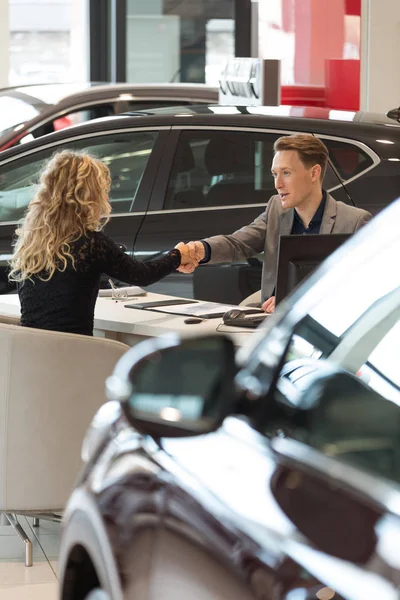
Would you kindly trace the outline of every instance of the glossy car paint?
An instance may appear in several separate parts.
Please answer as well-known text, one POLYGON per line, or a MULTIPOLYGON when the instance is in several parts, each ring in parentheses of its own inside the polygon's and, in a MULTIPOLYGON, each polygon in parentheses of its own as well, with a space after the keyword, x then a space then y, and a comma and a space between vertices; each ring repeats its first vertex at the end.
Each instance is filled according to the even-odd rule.
MULTIPOLYGON (((400 580, 400 563, 396 549, 400 541, 400 494, 395 483, 325 455, 279 431, 261 432, 269 423, 267 416, 269 394, 291 337, 302 319, 311 313, 321 300, 332 295, 339 279, 345 284, 354 273, 371 265, 369 286, 377 283, 396 292, 397 304, 381 316, 382 322, 371 319, 369 335, 385 326, 385 320, 400 308, 398 271, 394 271, 400 246, 397 230, 400 201, 340 249, 336 259, 325 265, 290 298, 238 354, 239 373, 236 381, 246 381, 250 399, 263 398, 257 432, 244 417, 228 417, 217 431, 198 437, 156 440, 137 433, 117 411, 110 421, 108 435, 94 450, 66 509, 60 559, 61 600, 80 599, 93 587, 103 588, 110 599, 164 598, 183 599, 223 598, 269 600, 317 599, 352 600, 397 600, 400 580), (317 509, 309 516, 326 550, 317 547, 299 531, 277 502, 278 495, 289 503, 297 500, 295 493, 301 480, 303 495, 317 500, 317 509), (362 528, 359 537, 338 537, 337 529, 348 518, 350 531, 358 520, 362 528), (325 507, 331 519, 319 521, 325 507), (386 265, 380 264, 380 256, 390 256, 386 265)), ((354 302, 340 308, 352 324, 354 302)), ((362 332, 350 326, 347 336, 362 342, 362 332)))

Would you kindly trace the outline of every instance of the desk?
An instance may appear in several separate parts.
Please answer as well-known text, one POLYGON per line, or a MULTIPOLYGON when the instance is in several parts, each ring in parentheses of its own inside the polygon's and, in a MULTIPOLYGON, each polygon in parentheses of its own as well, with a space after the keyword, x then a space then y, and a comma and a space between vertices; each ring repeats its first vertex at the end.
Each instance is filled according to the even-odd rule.
MULTIPOLYGON (((146 296, 134 299, 130 298, 116 301, 111 298, 99 297, 96 302, 94 320, 94 335, 120 341, 128 345, 133 346, 143 340, 170 332, 176 332, 180 334, 209 333, 214 333, 217 329, 232 338, 235 345, 240 346, 253 335, 255 330, 224 326, 221 318, 205 320, 197 324, 184 324, 184 316, 146 310, 132 309, 126 308, 124 304, 147 302, 172 298, 169 296, 148 292, 146 296)), ((18 317, 20 316, 20 307, 18 294, 0 295, 0 315, 18 317)))

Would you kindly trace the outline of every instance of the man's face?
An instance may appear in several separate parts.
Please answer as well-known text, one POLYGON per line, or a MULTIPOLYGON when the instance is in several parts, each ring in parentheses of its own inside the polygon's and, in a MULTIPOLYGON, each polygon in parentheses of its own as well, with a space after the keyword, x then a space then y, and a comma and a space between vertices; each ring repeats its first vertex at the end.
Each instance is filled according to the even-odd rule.
POLYGON ((277 191, 280 196, 283 208, 286 209, 300 207, 311 197, 314 190, 319 183, 320 171, 319 164, 307 169, 302 162, 296 150, 285 150, 276 152, 274 157, 271 170, 274 178, 274 184, 277 191))

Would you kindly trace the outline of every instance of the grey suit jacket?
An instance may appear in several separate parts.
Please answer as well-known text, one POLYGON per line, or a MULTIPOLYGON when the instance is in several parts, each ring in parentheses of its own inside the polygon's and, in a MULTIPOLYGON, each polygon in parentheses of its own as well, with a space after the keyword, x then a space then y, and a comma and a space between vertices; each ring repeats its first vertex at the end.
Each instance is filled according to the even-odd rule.
MULTIPOLYGON (((210 245, 211 251, 210 263, 234 262, 244 260, 264 251, 261 297, 262 301, 271 296, 276 285, 277 263, 277 257, 280 235, 290 235, 292 229, 294 217, 294 209, 283 210, 279 195, 273 195, 268 202, 265 211, 251 223, 230 235, 217 235, 204 240, 210 245)), ((371 214, 361 209, 350 206, 336 200, 328 193, 320 230, 320 234, 341 233, 353 233, 372 218, 371 214)))

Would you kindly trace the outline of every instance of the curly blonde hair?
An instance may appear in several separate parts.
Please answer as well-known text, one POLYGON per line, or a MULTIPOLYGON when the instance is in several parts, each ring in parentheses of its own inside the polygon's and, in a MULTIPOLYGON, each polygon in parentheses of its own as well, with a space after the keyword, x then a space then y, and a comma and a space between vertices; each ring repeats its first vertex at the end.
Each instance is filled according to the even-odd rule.
POLYGON ((72 151, 62 151, 55 154, 45 166, 40 178, 39 189, 30 203, 23 223, 16 231, 17 239, 14 248, 9 278, 14 281, 21 282, 35 275, 44 281, 50 280, 56 270, 64 271, 67 267, 69 258, 74 265, 74 259, 70 252, 70 244, 85 235, 86 231, 99 231, 108 220, 111 209, 108 196, 111 183, 110 172, 106 165, 98 159, 83 153, 72 151))

